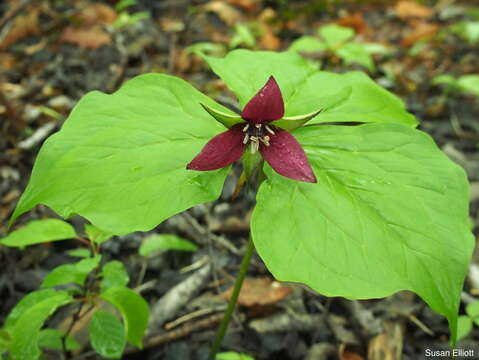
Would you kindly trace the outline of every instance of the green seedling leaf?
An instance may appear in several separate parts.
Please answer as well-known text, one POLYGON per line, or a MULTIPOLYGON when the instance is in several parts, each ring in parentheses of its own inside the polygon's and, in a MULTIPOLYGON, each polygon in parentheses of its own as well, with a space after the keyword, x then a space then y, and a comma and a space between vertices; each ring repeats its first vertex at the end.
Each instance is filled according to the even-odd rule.
POLYGON ((125 287, 115 287, 110 288, 100 295, 101 298, 114 306, 121 314, 125 324, 126 336, 129 343, 137 347, 142 348, 142 339, 145 333, 148 322, 149 312, 148 305, 141 295, 130 289, 125 287))
POLYGON ((213 109, 206 105, 202 104, 200 105, 216 120, 222 124, 226 127, 229 128, 234 125, 240 123, 245 122, 241 117, 241 116, 232 112, 227 113, 223 112, 213 109))
POLYGON ((97 244, 100 245, 115 235, 111 232, 105 231, 91 224, 87 224, 86 226, 85 224, 85 232, 88 238, 88 239, 97 244))
POLYGON ((355 33, 352 28, 340 26, 336 24, 331 24, 329 25, 321 26, 318 31, 318 32, 321 37, 326 43, 329 48, 333 49, 340 46, 344 43, 350 40, 354 37, 355 33))
POLYGON ((468 42, 472 45, 479 42, 479 21, 463 21, 454 24, 450 26, 450 30, 458 35, 468 42))
POLYGON ((191 45, 185 48, 186 54, 195 54, 200 56, 203 54, 214 56, 224 56, 226 52, 225 45, 211 42, 199 42, 191 45))
POLYGON ((409 290, 418 294, 437 312, 449 319, 453 343, 456 337, 457 316, 461 291, 474 243, 468 223, 468 181, 463 169, 452 162, 440 151, 428 135, 405 126, 396 124, 368 124, 357 126, 332 126, 306 127, 295 130, 293 134, 304 149, 319 183, 313 184, 293 181, 278 175, 265 165, 265 171, 269 179, 260 186, 252 221, 252 235, 257 250, 271 272, 278 280, 302 282, 324 295, 360 299, 383 297, 401 290, 409 290))
POLYGON ((75 264, 67 264, 61 265, 55 268, 46 276, 41 285, 42 288, 51 287, 73 283, 80 285, 84 284, 86 278, 90 272, 98 266, 101 259, 101 255, 96 255, 95 257, 83 259, 75 264))
POLYGON ((432 80, 432 85, 447 85, 453 87, 457 86, 457 80, 451 75, 445 74, 434 77, 432 80))
POLYGON ((15 306, 10 312, 4 324, 5 330, 14 326, 18 318, 27 310, 36 304, 46 299, 51 298, 60 293, 66 294, 65 292, 61 292, 51 289, 42 289, 30 293, 23 297, 15 306))
POLYGON ((47 318, 52 314, 60 307, 74 301, 71 297, 64 292, 57 292, 56 294, 33 305, 27 309, 19 316, 11 330, 12 342, 10 348, 10 352, 14 360, 34 360, 38 359, 41 353, 38 345, 38 341, 40 336, 40 330, 47 318))
POLYGON ((182 251, 197 251, 197 246, 189 241, 181 238, 175 235, 169 234, 158 234, 147 237, 142 243, 139 250, 139 254, 143 256, 147 256, 159 251, 175 250, 182 251))
POLYGON ((124 287, 128 284, 129 280, 129 276, 122 262, 116 261, 111 261, 104 265, 101 274, 102 278, 101 283, 101 291, 104 292, 109 288, 114 287, 124 287))
POLYGON ((313 53, 323 51, 327 49, 327 45, 322 40, 312 36, 303 36, 293 41, 289 48, 289 51, 292 51, 308 53, 313 53))
POLYGON ((236 24, 234 28, 234 34, 230 41, 230 48, 235 48, 241 45, 248 47, 254 47, 256 44, 256 40, 255 36, 249 26, 242 24, 236 24))
POLYGON ((364 48, 364 50, 370 54, 376 54, 387 55, 391 53, 392 51, 390 48, 380 43, 363 43, 359 44, 364 48))
MULTIPOLYGON (((39 335, 38 342, 38 346, 55 350, 62 350, 63 348, 62 343, 62 339, 64 335, 64 332, 60 330, 52 328, 41 330, 39 335)), ((66 339, 66 350, 77 350, 81 348, 80 344, 77 343, 73 337, 69 336, 66 339)))
POLYGON ((460 87, 463 92, 467 93, 472 94, 479 97, 479 75, 475 74, 470 74, 472 75, 464 75, 459 77, 457 81, 457 85, 460 87))
POLYGON ((85 258, 90 257, 90 255, 91 255, 89 250, 85 248, 79 248, 75 249, 67 251, 67 254, 70 256, 74 257, 85 258))
POLYGON ((365 74, 358 72, 339 74, 319 71, 307 64, 305 60, 298 54, 290 51, 281 53, 243 50, 232 51, 225 58, 204 57, 215 73, 224 80, 229 89, 235 93, 238 97, 241 109, 248 102, 265 83, 270 75, 274 76, 280 86, 285 104, 285 117, 299 116, 322 109, 324 110, 320 115, 311 120, 310 124, 326 122, 365 122, 398 123, 413 126, 417 124, 414 116, 406 112, 404 105, 400 99, 378 85, 365 74), (347 98, 341 97, 349 93, 347 98), (339 102, 337 94, 342 98, 339 102))
POLYGON ((472 329, 472 320, 467 316, 460 316, 459 315, 457 327, 458 325, 457 338, 458 341, 469 335, 472 329))
POLYGON ((98 310, 93 315, 88 328, 90 341, 93 348, 98 354, 106 358, 120 359, 126 344, 125 330, 123 325, 119 319, 112 314, 106 311, 98 310))
POLYGON ((466 312, 474 323, 478 326, 479 326, 479 302, 473 302, 475 303, 468 304, 466 307, 466 312))
POLYGON ((229 111, 199 92, 183 80, 170 76, 158 74, 145 74, 131 80, 111 96, 95 91, 83 97, 74 109, 60 131, 49 138, 42 147, 37 158, 29 183, 18 204, 10 222, 39 203, 46 204, 62 216, 67 217, 77 214, 86 218, 101 229, 118 235, 132 232, 149 230, 172 215, 198 204, 217 199, 229 170, 225 168, 216 171, 200 172, 186 170, 186 165, 213 136, 225 130, 224 126, 212 120, 210 115, 201 107, 200 103, 223 112, 229 111))
POLYGON ((336 55, 342 59, 346 65, 353 64, 355 63, 361 65, 366 68, 371 72, 375 72, 375 66, 372 58, 370 54, 362 44, 358 43, 349 43, 342 46, 335 51, 336 55))
POLYGON ((216 356, 216 360, 255 360, 254 358, 248 355, 243 353, 233 352, 221 352, 223 353, 218 353, 216 356))
POLYGON ((44 219, 42 220, 38 220, 32 221, 19 229, 12 232, 8 235, 0 240, 0 244, 11 247, 18 247, 22 248, 26 246, 47 242, 56 241, 74 238, 77 236, 74 229, 70 224, 58 219, 44 219))

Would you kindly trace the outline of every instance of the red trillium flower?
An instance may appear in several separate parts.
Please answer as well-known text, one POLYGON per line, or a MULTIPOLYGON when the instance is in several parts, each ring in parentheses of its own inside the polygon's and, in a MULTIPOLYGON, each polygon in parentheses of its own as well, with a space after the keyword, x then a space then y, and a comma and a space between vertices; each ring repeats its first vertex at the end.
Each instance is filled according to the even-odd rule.
POLYGON ((222 168, 240 159, 248 145, 252 153, 259 152, 265 161, 278 173, 286 177, 296 180, 313 183, 317 181, 303 149, 294 137, 287 131, 270 123, 284 117, 284 103, 280 89, 275 79, 271 76, 263 87, 246 105, 241 114, 241 118, 245 121, 234 125, 228 130, 212 138, 195 158, 187 165, 187 169, 205 171, 222 168))

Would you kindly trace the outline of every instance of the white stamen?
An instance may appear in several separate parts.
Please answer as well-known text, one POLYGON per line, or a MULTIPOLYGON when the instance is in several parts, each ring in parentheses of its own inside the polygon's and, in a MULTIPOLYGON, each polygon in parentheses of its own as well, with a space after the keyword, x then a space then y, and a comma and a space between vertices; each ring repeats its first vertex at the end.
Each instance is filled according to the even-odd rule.
POLYGON ((264 143, 266 146, 270 146, 269 139, 270 141, 270 137, 266 135, 267 136, 265 136, 261 138, 260 137, 260 141, 264 143))
POLYGON ((251 154, 253 154, 257 152, 259 148, 259 141, 258 137, 252 136, 250 137, 251 145, 251 154))
POLYGON ((255 127, 259 129, 261 128, 262 124, 255 124, 255 127))
POLYGON ((245 132, 247 131, 250 125, 248 124, 247 124, 243 127, 242 131, 245 132))
POLYGON ((273 135, 275 134, 273 130, 267 125, 265 125, 266 130, 273 135))
POLYGON ((249 135, 247 134, 245 134, 245 136, 243 140, 243 144, 246 144, 247 143, 249 139, 249 135))

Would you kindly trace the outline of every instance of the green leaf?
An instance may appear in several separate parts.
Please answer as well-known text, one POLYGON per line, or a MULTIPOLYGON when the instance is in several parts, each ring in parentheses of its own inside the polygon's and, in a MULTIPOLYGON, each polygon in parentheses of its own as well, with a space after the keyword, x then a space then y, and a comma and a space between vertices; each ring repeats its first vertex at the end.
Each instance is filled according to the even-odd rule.
POLYGON ((448 318, 453 340, 456 336, 456 325, 460 294, 474 244, 468 223, 468 183, 464 170, 452 162, 440 151, 428 135, 405 126, 394 124, 367 124, 359 126, 334 126, 306 127, 295 130, 293 134, 305 150, 318 180, 317 184, 297 182, 276 174, 266 165, 265 170, 269 179, 260 186, 252 221, 252 234, 256 248, 269 269, 278 280, 303 282, 323 295, 361 299, 383 297, 401 290, 410 290, 422 297, 434 310, 448 318))
POLYGON ((326 43, 329 48, 335 48, 346 42, 350 40, 354 37, 355 32, 352 28, 340 26, 336 24, 331 24, 329 25, 321 26, 318 31, 318 32, 321 37, 326 43))
POLYGON ((139 250, 139 254, 143 256, 147 256, 153 253, 160 251, 174 250, 183 251, 197 251, 197 246, 189 241, 181 238, 175 235, 169 234, 157 234, 145 238, 141 245, 139 250))
POLYGON ((198 204, 218 198, 229 168, 204 172, 186 170, 186 166, 212 137, 226 130, 201 107, 200 103, 227 113, 227 109, 205 96, 181 79, 161 74, 145 74, 128 81, 120 90, 110 95, 94 91, 83 97, 73 110, 60 131, 47 139, 39 153, 29 183, 16 208, 10 222, 39 203, 46 204, 62 216, 67 217, 77 214, 84 217, 101 229, 118 235, 132 232, 149 230, 172 215, 198 204))
MULTIPOLYGON (((50 328, 46 328, 48 329, 41 330, 39 335, 38 342, 39 347, 43 347, 56 350, 62 350, 62 339, 64 335, 64 332, 58 329, 50 328)), ((81 348, 80 344, 77 343, 73 337, 69 336, 66 339, 66 350, 76 350, 81 348)))
POLYGON ((243 353, 233 352, 221 352, 223 353, 218 353, 216 356, 216 360, 254 360, 254 358, 248 355, 243 353))
POLYGON ((479 326, 479 302, 473 302, 475 303, 468 304, 466 307, 466 312, 474 323, 478 326, 479 326))
POLYGON ((42 288, 69 284, 70 283, 74 283, 79 285, 83 285, 87 276, 91 271, 97 267, 101 259, 101 255, 96 255, 95 257, 83 259, 75 264, 67 264, 61 265, 55 268, 50 272, 46 276, 41 285, 42 288))
POLYGON ((431 82, 433 86, 434 85, 446 85, 454 87, 457 86, 457 80, 452 76, 448 74, 444 74, 434 77, 431 82))
POLYGON ((471 332, 472 328, 472 323, 471 319, 467 316, 459 316, 458 321, 457 328, 458 326, 457 335, 457 339, 458 341, 464 338, 465 337, 471 332))
POLYGON ((121 314, 124 320, 127 337, 128 342, 133 345, 142 348, 142 339, 145 333, 148 322, 149 312, 148 305, 141 295, 128 288, 122 287, 113 287, 102 293, 100 297, 114 306, 121 314))
POLYGON ((309 53, 318 52, 326 50, 327 48, 326 44, 322 40, 312 36, 303 36, 293 41, 289 48, 289 51, 293 51, 309 53))
POLYGON ((227 113, 223 112, 213 109, 206 105, 202 104, 201 104, 204 109, 216 120, 224 126, 228 128, 229 128, 234 125, 240 123, 245 123, 245 122, 241 117, 241 116, 230 111, 227 113))
POLYGON ((321 112, 323 111, 323 109, 319 109, 319 110, 313 112, 305 115, 301 115, 292 117, 283 117, 282 119, 274 121, 271 124, 287 130, 291 131, 302 126, 315 117, 321 112))
POLYGON ((100 355, 107 358, 120 359, 126 344, 125 330, 121 321, 112 314, 106 311, 98 310, 93 315, 89 325, 89 334, 90 342, 94 350, 100 355))
POLYGON ((70 224, 58 219, 45 219, 32 221, 19 229, 12 232, 8 235, 0 240, 0 244, 11 247, 20 247, 22 248, 29 245, 74 238, 77 236, 74 229, 70 224))
POLYGON ((67 251, 67 254, 72 257, 74 257, 85 258, 90 257, 91 254, 89 250, 85 248, 76 248, 78 249, 74 249, 67 251))
POLYGON ((475 74, 472 74, 468 75, 464 75, 459 77, 457 81, 458 86, 460 87, 463 92, 472 94, 476 96, 479 96, 479 75, 475 74))
POLYGON ((10 334, 5 330, 0 328, 0 359, 2 358, 2 354, 7 351, 10 347, 11 339, 12 341, 10 334))
POLYGON ((17 320, 25 311, 29 309, 36 304, 46 299, 52 298, 60 292, 50 289, 42 289, 30 293, 23 297, 15 306, 10 312, 5 322, 4 326, 6 329, 10 328, 14 326, 17 320))
POLYGON ((472 45, 479 42, 479 21, 463 21, 454 24, 450 26, 451 31, 455 33, 467 41, 472 45))
POLYGON ((86 226, 85 224, 85 232, 88 237, 88 239, 95 243, 99 245, 103 243, 115 235, 111 232, 105 231, 91 224, 87 224, 86 226))
POLYGON ((73 301, 71 297, 64 292, 57 292, 56 294, 33 305, 22 313, 11 330, 12 341, 10 349, 12 357, 16 360, 35 360, 39 358, 41 352, 38 346, 38 342, 41 328, 48 317, 55 312, 57 308, 73 301))
POLYGON ((101 291, 104 292, 109 288, 117 286, 122 287, 126 286, 129 281, 129 276, 122 262, 116 261, 111 261, 104 265, 101 274, 102 278, 101 285, 101 291))
POLYGON ((364 46, 359 43, 349 43, 342 46, 335 51, 336 55, 340 57, 347 65, 356 63, 363 66, 373 73, 375 70, 375 66, 371 56, 364 46))
POLYGON ((282 53, 259 51, 237 50, 230 52, 225 58, 204 57, 214 72, 224 80, 229 89, 236 94, 242 107, 249 101, 266 82, 269 76, 273 75, 278 82, 285 102, 285 117, 297 116, 323 109, 324 111, 311 120, 310 124, 326 122, 374 122, 399 123, 414 126, 418 123, 413 116, 405 111, 404 105, 400 99, 378 85, 365 74, 358 72, 339 74, 315 70, 300 55, 291 51, 282 53))

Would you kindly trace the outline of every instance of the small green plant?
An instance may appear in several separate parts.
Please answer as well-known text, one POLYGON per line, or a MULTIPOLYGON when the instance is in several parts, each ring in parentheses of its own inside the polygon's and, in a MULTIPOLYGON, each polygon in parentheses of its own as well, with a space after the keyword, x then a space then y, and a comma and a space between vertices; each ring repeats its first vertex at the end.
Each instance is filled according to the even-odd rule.
POLYGON ((145 11, 136 12, 132 13, 129 12, 128 8, 137 4, 137 0, 121 0, 115 5, 115 9, 119 15, 113 24, 113 28, 119 29, 123 27, 135 24, 143 19, 151 17, 150 16, 149 12, 145 11))
POLYGON ((69 351, 80 349, 80 345, 70 335, 75 324, 90 313, 91 317, 88 327, 89 338, 92 348, 103 357, 116 359, 120 358, 127 343, 141 348, 148 320, 148 304, 139 294, 127 287, 129 276, 123 264, 118 261, 102 262, 101 244, 113 236, 89 224, 85 229, 87 238, 79 237, 68 223, 55 219, 46 219, 31 222, 0 240, 0 245, 22 248, 41 243, 76 238, 89 246, 73 250, 69 254, 82 259, 74 263, 61 265, 51 270, 43 280, 39 290, 31 292, 21 299, 9 314, 0 333, 0 354, 8 354, 8 359, 21 360, 34 360, 39 358, 43 349, 62 351, 64 358, 69 358, 69 351), (43 326, 50 316, 63 306, 71 306, 73 312, 68 327, 62 330, 43 326), (117 311, 121 316, 121 321, 117 315, 117 311))
POLYGON ((372 72, 376 71, 373 59, 371 54, 386 54, 390 53, 390 49, 379 43, 362 43, 354 41, 355 33, 353 29, 348 27, 344 27, 334 24, 321 26, 318 30, 319 37, 313 36, 303 36, 293 42, 288 50, 296 51, 302 53, 315 53, 324 51, 336 56, 343 60, 346 65, 355 63, 361 65, 372 72))
POLYGON ((461 315, 458 319, 458 341, 463 338, 467 336, 471 331, 474 325, 479 326, 479 301, 468 304, 466 307, 466 315, 461 315))
POLYGON ((435 77, 432 81, 432 85, 439 85, 444 87, 444 92, 445 96, 456 95, 473 95, 479 98, 479 74, 471 74, 463 75, 456 77, 451 75, 445 74, 435 77))
POLYGON ((216 357, 216 360, 255 360, 254 358, 248 355, 243 353, 233 352, 221 352, 223 353, 218 353, 216 357))
POLYGON ((476 45, 479 41, 479 21, 475 21, 465 20, 466 21, 461 21, 453 24, 448 27, 448 30, 461 38, 466 41, 471 45, 476 45))

